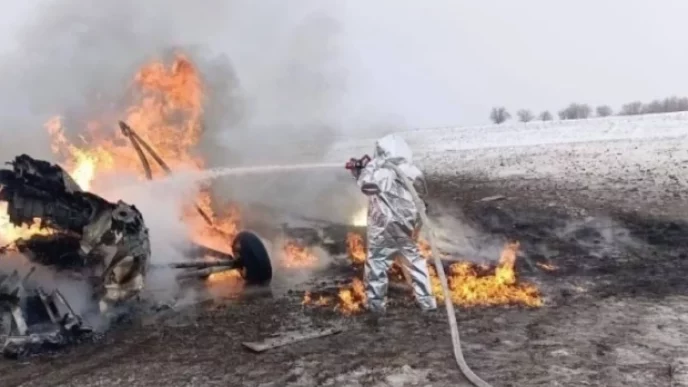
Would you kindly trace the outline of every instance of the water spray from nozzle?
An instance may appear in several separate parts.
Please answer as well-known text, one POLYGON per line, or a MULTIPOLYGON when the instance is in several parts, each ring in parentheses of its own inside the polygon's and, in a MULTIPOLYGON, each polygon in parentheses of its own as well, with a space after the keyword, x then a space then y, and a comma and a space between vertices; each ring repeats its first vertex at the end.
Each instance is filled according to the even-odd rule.
POLYGON ((250 166, 238 167, 222 167, 209 169, 200 171, 182 172, 176 173, 175 175, 187 176, 195 180, 210 180, 226 176, 239 176, 261 174, 267 174, 279 172, 289 172, 303 170, 323 169, 334 168, 341 168, 341 163, 305 163, 301 164, 279 165, 250 166))
POLYGON ((195 171, 180 171, 172 173, 164 177, 151 181, 152 184, 171 184, 177 186, 181 186, 203 182, 229 176, 240 176, 266 174, 320 169, 341 168, 341 163, 304 163, 302 164, 280 165, 248 166, 240 167, 221 167, 195 171))

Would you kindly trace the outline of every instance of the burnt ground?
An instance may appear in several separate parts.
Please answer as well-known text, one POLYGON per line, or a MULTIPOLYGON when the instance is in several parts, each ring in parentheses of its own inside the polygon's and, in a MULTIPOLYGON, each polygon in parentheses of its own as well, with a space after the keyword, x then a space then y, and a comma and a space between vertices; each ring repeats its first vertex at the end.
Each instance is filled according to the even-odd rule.
MULTIPOLYGON (((431 179, 432 205, 434 213, 452 211, 468 227, 490 237, 521 241, 522 252, 517 265, 522 279, 537 283, 545 298, 545 306, 535 309, 512 306, 457 309, 465 357, 476 373, 495 386, 669 386, 685 377, 688 309, 688 260, 685 246, 688 233, 680 187, 642 190, 622 184, 593 188, 558 184, 554 181, 492 180, 445 177, 431 179), (554 264, 559 269, 550 272, 538 268, 537 262, 554 264), (504 200, 478 201, 494 195, 506 195, 504 200)), ((328 309, 303 308, 300 303, 303 292, 297 290, 280 298, 254 292, 229 302, 208 301, 188 310, 141 316, 117 326, 98 342, 86 343, 59 353, 16 361, 0 360, 0 385, 5 386, 396 386, 455 386, 464 383, 454 363, 444 311, 423 317, 405 294, 393 293, 389 312, 375 328, 365 323, 365 316, 344 317, 328 309), (337 335, 308 341, 258 354, 247 352, 239 343, 310 325, 327 326, 341 323, 347 330, 337 335)), ((317 283, 331 281, 336 273, 324 271, 317 283)))

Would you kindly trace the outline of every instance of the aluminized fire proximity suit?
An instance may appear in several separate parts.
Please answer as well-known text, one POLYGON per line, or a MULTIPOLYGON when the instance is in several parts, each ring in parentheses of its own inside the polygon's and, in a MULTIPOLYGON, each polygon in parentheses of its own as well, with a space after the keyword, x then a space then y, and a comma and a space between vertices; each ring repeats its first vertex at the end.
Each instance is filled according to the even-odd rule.
POLYGON ((359 187, 369 198, 367 218, 367 257, 365 265, 364 279, 369 311, 385 311, 388 282, 387 272, 394 258, 399 255, 405 268, 405 272, 410 279, 417 302, 423 310, 436 309, 436 301, 432 293, 429 273, 426 261, 420 254, 415 238, 420 227, 419 210, 413 200, 411 193, 406 189, 397 173, 384 164, 391 163, 397 165, 417 187, 423 180, 422 172, 412 164, 412 151, 406 142, 398 135, 389 135, 377 140, 373 159, 356 176, 359 187))

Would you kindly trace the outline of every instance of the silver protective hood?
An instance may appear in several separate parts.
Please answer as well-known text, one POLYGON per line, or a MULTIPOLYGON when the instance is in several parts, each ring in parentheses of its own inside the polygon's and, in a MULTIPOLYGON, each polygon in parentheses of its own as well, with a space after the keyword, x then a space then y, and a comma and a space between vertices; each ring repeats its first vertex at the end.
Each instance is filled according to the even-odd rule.
POLYGON ((380 168, 386 162, 394 164, 401 168, 404 173, 408 176, 411 181, 415 180, 422 177, 422 173, 413 163, 413 153, 407 142, 401 136, 394 134, 390 134, 376 141, 373 160, 380 168))

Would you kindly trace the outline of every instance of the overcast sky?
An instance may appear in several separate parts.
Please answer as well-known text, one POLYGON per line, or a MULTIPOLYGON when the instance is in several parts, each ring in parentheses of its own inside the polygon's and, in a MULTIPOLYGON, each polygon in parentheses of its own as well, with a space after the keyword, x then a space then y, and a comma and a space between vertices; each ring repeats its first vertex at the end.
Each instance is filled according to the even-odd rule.
MULTIPOLYGON (((261 49, 265 42, 251 39, 276 39, 293 24, 279 21, 283 18, 302 18, 311 13, 325 14, 339 22, 331 39, 336 40, 336 53, 332 53, 331 64, 346 73, 346 86, 340 90, 341 119, 349 125, 389 121, 411 127, 423 127, 482 124, 488 122, 489 108, 498 104, 511 109, 528 108, 538 112, 547 109, 555 111, 572 101, 610 105, 616 110, 622 103, 637 99, 646 100, 673 95, 688 95, 688 1, 682 0, 405 0, 287 1, 294 12, 285 12, 285 6, 273 1, 236 1, 227 2, 241 4, 218 9, 214 16, 226 12, 227 25, 208 36, 208 42, 234 59, 240 78, 251 70, 265 53, 261 49), (251 34, 236 36, 247 31, 251 34)), ((10 5, 0 14, 1 42, 6 52, 17 48, 16 30, 33 20, 39 0, 27 0, 10 5)), ((244 82, 247 88, 259 84, 255 75, 244 82)), ((189 24, 206 22, 203 18, 190 15, 189 24)), ((158 18, 165 18, 165 11, 161 9, 158 18)))

